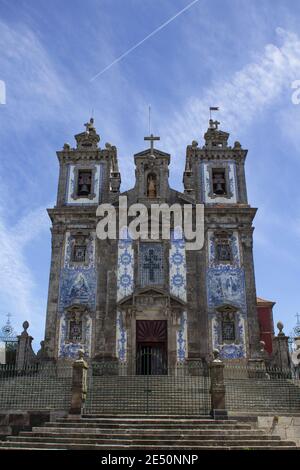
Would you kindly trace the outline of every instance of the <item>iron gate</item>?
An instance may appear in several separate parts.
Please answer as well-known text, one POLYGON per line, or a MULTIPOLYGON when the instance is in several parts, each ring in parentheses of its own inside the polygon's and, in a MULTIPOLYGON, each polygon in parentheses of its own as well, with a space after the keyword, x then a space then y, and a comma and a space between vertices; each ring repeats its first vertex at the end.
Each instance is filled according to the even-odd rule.
POLYGON ((149 360, 157 360, 146 356, 138 356, 131 364, 125 363, 105 362, 91 363, 88 374, 88 391, 83 413, 103 414, 118 413, 139 414, 208 415, 210 411, 210 397, 209 390, 210 382, 207 364, 200 361, 194 361, 188 364, 178 364, 172 368, 160 369, 162 362, 152 363, 149 367, 149 360))

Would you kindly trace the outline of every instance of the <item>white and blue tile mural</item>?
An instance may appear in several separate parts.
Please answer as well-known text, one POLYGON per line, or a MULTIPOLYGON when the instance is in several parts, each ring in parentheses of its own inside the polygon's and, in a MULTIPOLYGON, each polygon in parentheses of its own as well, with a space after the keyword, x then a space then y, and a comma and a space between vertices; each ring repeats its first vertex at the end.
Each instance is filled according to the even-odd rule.
POLYGON ((67 231, 65 239, 65 245, 63 266, 60 276, 60 281, 58 311, 60 319, 59 352, 60 357, 73 358, 79 348, 83 348, 89 355, 91 342, 92 326, 91 316, 86 313, 83 320, 83 342, 73 343, 69 342, 67 336, 67 327, 68 323, 67 316, 67 311, 70 307, 75 306, 91 313, 95 311, 96 303, 96 283, 95 256, 95 234, 90 234, 87 240, 87 259, 86 263, 75 264, 71 262, 72 245, 74 241, 73 235, 67 231))
POLYGON ((220 315, 219 313, 213 315, 211 320, 212 326, 212 343, 213 349, 218 349, 220 352, 220 356, 224 359, 240 359, 246 357, 246 345, 245 324, 245 320, 242 315, 236 312, 237 318, 237 335, 236 342, 229 344, 222 344, 222 337, 220 315))
POLYGON ((207 269, 207 282, 208 304, 209 308, 217 307, 223 304, 231 304, 242 309, 244 312, 246 309, 245 284, 243 268, 237 268, 226 265, 222 265, 207 269))
POLYGON ((183 312, 180 318, 179 325, 179 327, 177 331, 177 361, 180 362, 184 362, 187 356, 187 313, 183 312))
POLYGON ((169 277, 170 293, 175 296, 186 302, 187 298, 186 289, 186 262, 185 245, 185 241, 182 235, 182 231, 181 227, 176 227, 171 234, 171 245, 169 253, 169 277))
POLYGON ((118 243, 118 250, 117 285, 117 301, 119 301, 128 295, 132 294, 134 286, 134 252, 133 247, 132 240, 128 232, 127 226, 121 229, 121 236, 118 243))
MULTIPOLYGON (((235 231, 230 234, 229 239, 232 256, 231 266, 236 267, 241 266, 241 259, 240 255, 239 240, 238 233, 239 232, 235 231)), ((216 248, 215 244, 216 240, 213 231, 208 231, 208 247, 209 251, 208 255, 209 259, 209 267, 215 267, 223 263, 216 259, 216 248)))
MULTIPOLYGON (((68 182, 66 192, 66 204, 69 205, 95 204, 100 202, 102 189, 103 188, 104 170, 102 162, 95 165, 95 172, 93 180, 94 186, 92 189, 92 193, 94 194, 94 198, 82 197, 78 198, 74 198, 74 193, 76 192, 75 183, 75 171, 76 165, 72 164, 68 165, 68 182)), ((80 164, 76 167, 81 169, 80 164)))
POLYGON ((122 313, 119 311, 117 312, 116 325, 116 351, 118 359, 122 362, 126 362, 127 342, 127 333, 124 324, 122 313))
POLYGON ((79 349, 83 349, 87 357, 91 357, 91 343, 92 323, 92 318, 88 315, 82 316, 83 330, 82 340, 77 342, 68 341, 68 321, 66 315, 62 315, 60 322, 59 347, 59 352, 58 354, 60 358, 71 359, 77 359, 79 349))
POLYGON ((247 311, 245 287, 245 275, 244 270, 241 266, 241 258, 239 246, 239 236, 235 230, 229 237, 232 255, 232 260, 230 264, 223 264, 217 261, 215 254, 215 240, 213 231, 208 231, 208 259, 207 280, 207 295, 209 314, 211 325, 213 348, 219 349, 221 357, 225 359, 238 359, 246 356, 246 326, 247 311), (222 344, 222 338, 220 314, 215 311, 223 305, 228 305, 233 307, 236 311, 235 315, 237 327, 236 329, 237 335, 236 340, 230 344, 222 344))

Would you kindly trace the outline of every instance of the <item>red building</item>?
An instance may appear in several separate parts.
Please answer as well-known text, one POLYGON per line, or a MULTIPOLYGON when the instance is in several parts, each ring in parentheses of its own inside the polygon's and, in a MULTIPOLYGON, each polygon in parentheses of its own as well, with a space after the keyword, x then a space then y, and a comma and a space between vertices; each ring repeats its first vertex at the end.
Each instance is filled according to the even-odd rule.
POLYGON ((265 348, 268 353, 272 354, 272 341, 274 334, 273 310, 274 304, 275 306, 275 302, 267 300, 257 297, 257 307, 259 323, 260 331, 260 336, 261 340, 265 342, 265 348))

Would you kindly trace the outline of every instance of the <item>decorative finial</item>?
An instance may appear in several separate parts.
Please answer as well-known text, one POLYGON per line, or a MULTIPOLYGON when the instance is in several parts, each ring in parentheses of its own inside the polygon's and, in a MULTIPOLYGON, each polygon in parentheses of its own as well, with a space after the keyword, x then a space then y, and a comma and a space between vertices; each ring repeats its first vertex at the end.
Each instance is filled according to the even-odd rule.
POLYGON ((24 332, 27 332, 27 330, 29 327, 29 322, 28 321, 24 321, 22 327, 23 325, 24 332))
POLYGON ((192 148, 197 148, 198 146, 198 142, 195 140, 193 140, 191 146, 192 144, 192 148))
POLYGON ((213 130, 218 130, 218 126, 220 123, 220 122, 216 120, 214 122, 211 118, 209 121, 209 128, 213 130))
POLYGON ((260 352, 262 352, 262 354, 265 350, 265 341, 260 340, 262 341, 259 342, 260 346, 260 352))
POLYGON ((279 331, 278 336, 285 336, 285 333, 282 331, 284 327, 283 323, 280 321, 278 321, 277 326, 277 327, 279 331))
POLYGON ((78 352, 78 360, 82 360, 84 357, 85 351, 83 349, 79 349, 78 352))
POLYGON ((219 359, 220 355, 220 351, 219 350, 215 348, 216 349, 213 349, 212 353, 214 358, 213 362, 221 362, 220 357, 219 359))
POLYGON ((89 133, 90 131, 94 131, 95 130, 94 125, 94 119, 92 118, 91 117, 89 122, 84 124, 84 125, 86 128, 86 132, 89 133))

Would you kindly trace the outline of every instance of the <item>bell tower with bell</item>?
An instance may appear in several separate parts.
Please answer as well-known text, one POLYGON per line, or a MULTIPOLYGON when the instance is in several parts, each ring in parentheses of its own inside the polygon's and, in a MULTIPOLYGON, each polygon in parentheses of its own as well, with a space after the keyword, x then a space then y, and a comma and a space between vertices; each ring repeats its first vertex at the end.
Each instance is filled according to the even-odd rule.
POLYGON ((65 142, 62 150, 57 152, 59 164, 59 178, 57 200, 55 207, 48 210, 52 225, 51 231, 52 237, 51 269, 50 274, 45 337, 45 347, 49 357, 69 358, 76 357, 78 349, 83 349, 87 355, 94 354, 94 346, 92 338, 97 342, 96 319, 99 315, 100 303, 97 292, 98 273, 96 267, 96 258, 98 251, 96 236, 96 227, 97 223, 96 212, 99 203, 109 203, 118 196, 121 182, 116 147, 107 142, 102 150, 99 145, 100 137, 91 118, 85 125, 85 131, 75 135, 76 144, 75 149, 65 142))
POLYGON ((245 174, 245 163, 247 152, 237 140, 232 147, 228 144, 229 134, 220 129, 220 122, 210 118, 208 128, 204 135, 204 145, 200 146, 196 140, 187 146, 185 170, 183 175, 184 193, 193 198, 194 202, 204 204, 205 216, 205 231, 206 237, 204 249, 199 253, 200 278, 206 278, 206 282, 200 286, 199 304, 200 315, 206 316, 208 335, 208 349, 219 349, 223 359, 242 360, 248 357, 254 358, 259 356, 259 326, 256 302, 256 293, 253 254, 253 220, 257 211, 248 204, 245 174))

